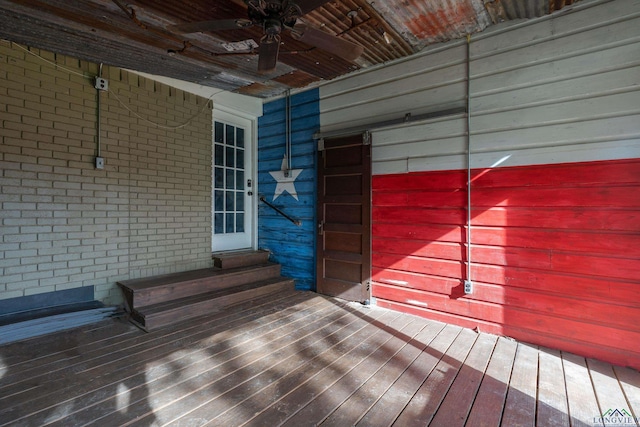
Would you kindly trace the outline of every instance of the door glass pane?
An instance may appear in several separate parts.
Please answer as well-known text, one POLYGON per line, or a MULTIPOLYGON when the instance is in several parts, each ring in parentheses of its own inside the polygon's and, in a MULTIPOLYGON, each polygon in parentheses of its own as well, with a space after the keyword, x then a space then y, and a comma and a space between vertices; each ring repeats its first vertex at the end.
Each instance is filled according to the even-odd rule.
POLYGON ((219 143, 223 143, 224 141, 224 124, 216 121, 215 123, 214 130, 214 142, 219 143))
POLYGON ((244 190, 244 171, 239 170, 237 171, 236 172, 236 190, 244 190))
POLYGON ((215 213, 214 216, 214 233, 216 234, 220 234, 224 233, 224 214, 222 213, 215 213))
POLYGON ((241 148, 244 148, 244 129, 240 128, 237 128, 236 133, 236 145, 241 148))
POLYGON ((214 150, 214 164, 217 166, 223 166, 224 164, 224 158, 223 154, 224 152, 224 148, 222 145, 216 144, 214 150))
POLYGON ((214 173, 214 187, 215 189, 219 189, 224 188, 224 168, 220 167, 216 167, 214 173))
POLYGON ((218 190, 217 189, 214 193, 214 207, 215 211, 219 212, 220 211, 224 211, 224 191, 218 190))
POLYGON ((227 169, 226 172, 226 188, 229 189, 233 189, 235 186, 235 171, 232 169, 227 169))
POLYGON ((235 144, 235 127, 231 125, 226 125, 226 144, 229 145, 234 146, 235 144))
POLYGON ((238 149, 237 152, 237 168, 242 169, 244 169, 244 150, 238 149))
POLYGON ((242 192, 236 192, 236 205, 235 207, 237 212, 244 212, 244 193, 242 192))
POLYGON ((235 167, 235 154, 236 150, 232 147, 226 147, 226 159, 225 166, 232 168, 235 167))
POLYGON ((232 191, 228 191, 227 190, 226 195, 225 209, 227 212, 234 211, 235 194, 236 193, 232 191))
POLYGON ((232 213, 228 213, 225 215, 226 217, 225 233, 234 233, 234 223, 235 225, 234 216, 236 216, 232 213))
POLYGON ((244 232, 244 215, 243 213, 240 213, 236 214, 236 232, 244 232))

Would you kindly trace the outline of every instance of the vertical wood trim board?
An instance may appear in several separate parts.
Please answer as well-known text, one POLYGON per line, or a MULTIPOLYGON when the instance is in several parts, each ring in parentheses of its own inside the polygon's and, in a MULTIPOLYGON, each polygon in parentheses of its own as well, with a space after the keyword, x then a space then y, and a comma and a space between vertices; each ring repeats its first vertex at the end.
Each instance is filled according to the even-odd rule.
POLYGON ((465 245, 466 171, 460 170, 373 176, 373 293, 378 305, 488 332, 499 334, 640 369, 640 303, 637 298, 640 283, 640 159, 625 160, 485 169, 474 169, 472 175, 472 268, 473 294, 465 296, 463 289, 466 255, 465 245))

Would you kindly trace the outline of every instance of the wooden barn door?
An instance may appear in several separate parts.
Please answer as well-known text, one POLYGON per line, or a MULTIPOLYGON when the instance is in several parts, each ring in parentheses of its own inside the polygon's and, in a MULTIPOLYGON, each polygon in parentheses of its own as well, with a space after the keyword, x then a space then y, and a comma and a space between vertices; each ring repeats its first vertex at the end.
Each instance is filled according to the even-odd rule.
POLYGON ((359 302, 367 302, 370 298, 371 252, 371 156, 370 134, 320 140, 318 150, 318 214, 317 263, 317 289, 319 293, 359 302))

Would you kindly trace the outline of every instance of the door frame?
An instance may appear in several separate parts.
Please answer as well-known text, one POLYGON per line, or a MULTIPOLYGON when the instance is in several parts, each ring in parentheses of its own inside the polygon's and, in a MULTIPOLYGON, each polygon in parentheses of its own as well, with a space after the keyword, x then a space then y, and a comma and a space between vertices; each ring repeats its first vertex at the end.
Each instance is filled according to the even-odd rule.
POLYGON ((257 213, 258 209, 257 196, 258 192, 257 183, 257 135, 258 129, 256 117, 239 113, 237 111, 218 106, 214 104, 212 111, 211 123, 212 127, 211 142, 212 151, 211 156, 212 167, 210 181, 211 179, 211 222, 212 226, 211 233, 211 246, 212 252, 218 252, 257 248, 257 232, 258 222, 257 213), (251 192, 252 196, 245 198, 245 212, 249 217, 247 221, 250 235, 247 243, 240 246, 232 244, 229 240, 221 242, 217 245, 213 228, 214 200, 213 194, 214 154, 214 124, 217 121, 243 128, 245 129, 245 152, 249 154, 250 158, 249 162, 245 162, 245 180, 251 179, 252 184, 252 188, 245 188, 246 192, 251 192), (250 173, 246 173, 246 168, 250 168, 250 173), (251 212, 246 212, 248 207, 251 212))

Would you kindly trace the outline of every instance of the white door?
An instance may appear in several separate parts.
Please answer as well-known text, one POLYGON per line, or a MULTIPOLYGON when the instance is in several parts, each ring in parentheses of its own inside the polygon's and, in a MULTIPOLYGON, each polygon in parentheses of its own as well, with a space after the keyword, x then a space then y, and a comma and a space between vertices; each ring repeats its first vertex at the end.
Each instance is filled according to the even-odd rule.
POLYGON ((212 214, 212 252, 251 248, 253 244, 253 199, 252 143, 253 139, 252 130, 252 124, 250 120, 220 111, 214 110, 213 117, 212 214))

